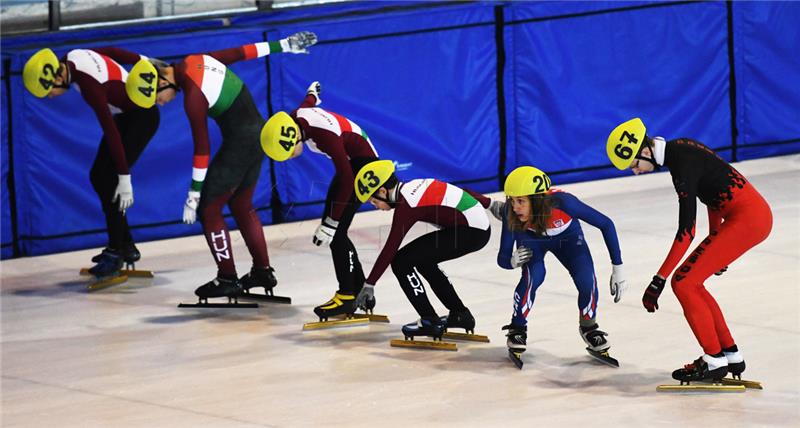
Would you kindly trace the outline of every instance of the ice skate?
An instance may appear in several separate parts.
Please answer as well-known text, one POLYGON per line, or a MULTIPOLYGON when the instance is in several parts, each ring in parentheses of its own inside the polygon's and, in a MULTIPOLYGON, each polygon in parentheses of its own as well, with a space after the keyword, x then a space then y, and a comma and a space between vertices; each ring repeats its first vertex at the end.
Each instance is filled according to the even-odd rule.
POLYGON ((522 353, 526 352, 527 326, 514 326, 513 323, 502 327, 502 330, 508 330, 507 337, 508 355, 510 360, 514 363, 517 368, 522 369, 524 363, 521 358, 522 353))
POLYGON ((402 332, 405 338, 404 340, 391 340, 390 345, 394 347, 404 347, 441 350, 457 351, 457 347, 455 343, 447 342, 443 342, 442 337, 445 331, 445 324, 438 318, 433 319, 420 319, 414 322, 407 324, 402 327, 402 332), (419 336, 427 336, 432 337, 433 341, 427 341, 413 340, 419 336))
POLYGON ((741 392, 745 390, 745 385, 739 385, 723 384, 723 378, 728 372, 727 360, 724 356, 716 357, 705 354, 690 364, 686 364, 683 368, 676 370, 672 373, 673 379, 680 381, 680 385, 659 385, 656 391, 706 391, 729 392, 741 392), (699 384, 690 384, 693 382, 699 382, 699 384))
MULTIPOLYGON (((135 270, 135 262, 141 259, 141 254, 133 243, 129 243, 124 247, 122 251, 117 251, 109 247, 104 248, 102 252, 92 257, 91 262, 98 263, 110 255, 121 256, 125 267, 120 273, 131 278, 151 278, 154 276, 152 271, 146 270, 135 270)), ((80 272, 81 275, 92 275, 89 268, 82 268, 80 272)))
POLYGON ((728 364, 728 373, 731 377, 725 377, 720 381, 725 385, 739 385, 743 386, 747 389, 764 389, 760 382, 749 380, 742 380, 741 375, 745 369, 746 365, 743 357, 735 345, 732 348, 722 349, 728 364))
POLYGON ((440 320, 445 327, 445 332, 443 336, 445 338, 453 340, 462 340, 489 343, 489 339, 488 336, 474 334, 475 320, 467 307, 460 311, 451 311, 449 315, 440 317, 440 320), (457 333, 450 330, 456 328, 464 328, 466 333, 457 333))
POLYGON ((218 277, 196 289, 195 293, 198 297, 198 304, 188 304, 180 303, 178 307, 222 308, 257 308, 259 305, 255 303, 239 303, 238 298, 241 292, 241 287, 237 278, 228 279, 218 277), (209 303, 208 298, 227 297, 228 303, 209 303))
POLYGON ((597 360, 607 365, 617 368, 619 367, 619 362, 609 354, 610 345, 605 338, 607 334, 599 329, 596 323, 590 326, 580 326, 579 331, 584 342, 588 345, 586 349, 591 356, 597 360))
POLYGON ((239 279, 242 289, 242 293, 240 296, 242 299, 291 304, 291 297, 275 296, 272 289, 277 285, 277 280, 274 274, 274 270, 272 267, 262 268, 252 267, 249 273, 246 274, 239 279), (249 290, 256 287, 264 287, 264 293, 254 293, 249 290))
POLYGON ((355 302, 355 295, 337 293, 330 300, 314 308, 314 312, 319 318, 319 322, 304 323, 303 330, 310 330, 343 326, 360 325, 369 324, 369 317, 354 317, 354 313, 356 309, 355 302), (330 321, 329 318, 335 318, 330 321))
POLYGON ((122 264, 122 259, 119 254, 113 251, 109 251, 101 254, 102 257, 99 258, 96 265, 87 270, 88 274, 94 276, 96 280, 88 285, 88 291, 96 291, 107 288, 111 286, 123 283, 127 281, 128 277, 121 272, 122 264))

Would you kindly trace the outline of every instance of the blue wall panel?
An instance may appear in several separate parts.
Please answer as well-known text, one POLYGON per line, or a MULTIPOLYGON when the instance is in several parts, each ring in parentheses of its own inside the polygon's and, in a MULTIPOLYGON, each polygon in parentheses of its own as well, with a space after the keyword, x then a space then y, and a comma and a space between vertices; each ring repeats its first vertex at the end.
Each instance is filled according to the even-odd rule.
POLYGON ((13 256, 13 233, 11 219, 11 203, 8 180, 10 171, 9 152, 9 125, 8 121, 9 115, 9 106, 7 100, 6 80, 8 76, 3 75, 3 79, 0 82, 0 116, 0 149, 0 257, 7 258, 13 256))

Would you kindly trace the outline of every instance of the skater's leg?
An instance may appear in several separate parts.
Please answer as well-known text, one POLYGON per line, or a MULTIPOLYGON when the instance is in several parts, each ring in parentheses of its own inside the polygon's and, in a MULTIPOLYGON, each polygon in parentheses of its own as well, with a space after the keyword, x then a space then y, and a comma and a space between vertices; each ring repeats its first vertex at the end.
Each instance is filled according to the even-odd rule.
POLYGON ((246 174, 243 182, 240 187, 234 194, 229 203, 229 207, 253 260, 253 267, 258 268, 266 268, 270 267, 267 244, 264 235, 262 224, 252 204, 252 198, 259 175, 261 167, 261 158, 258 161, 253 163, 246 174))
MULTIPOLYGON (((348 236, 348 231, 355 213, 360 205, 353 194, 343 210, 336 232, 330 244, 330 249, 338 285, 338 292, 347 295, 355 295, 360 290, 365 278, 361 264, 355 247, 348 236)), ((340 177, 334 176, 328 190, 324 211, 324 217, 332 215, 336 198, 340 184, 340 177)))
POLYGON ((118 203, 112 202, 114 192, 118 182, 118 175, 113 164, 106 137, 104 136, 101 141, 94 161, 90 173, 90 180, 93 188, 99 199, 106 223, 108 236, 108 247, 116 251, 121 248, 124 238, 124 231, 127 229, 123 214, 118 210, 118 203))
POLYGON ((558 260, 568 271, 578 292, 578 305, 580 322, 581 326, 586 327, 596 324, 597 307, 599 295, 592 257, 584 238, 582 230, 578 227, 575 232, 558 240, 552 251, 558 260))
POLYGON ((532 308, 535 298, 536 291, 542 283, 545 277, 546 271, 543 259, 544 253, 537 248, 533 250, 533 256, 526 264, 521 267, 522 275, 515 289, 514 298, 513 313, 511 323, 514 326, 523 327, 527 325, 527 318, 532 308))

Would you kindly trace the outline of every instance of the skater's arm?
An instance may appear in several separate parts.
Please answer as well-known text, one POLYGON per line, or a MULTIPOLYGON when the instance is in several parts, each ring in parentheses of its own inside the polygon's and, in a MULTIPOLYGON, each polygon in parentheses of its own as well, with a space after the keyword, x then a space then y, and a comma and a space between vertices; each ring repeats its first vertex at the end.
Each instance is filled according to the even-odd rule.
POLYGON ((405 202, 400 202, 395 210, 393 217, 392 226, 388 237, 366 281, 366 284, 375 285, 385 271, 393 260, 405 235, 415 221, 412 217, 412 210, 405 202))
MULTIPOLYGON (((338 188, 331 208, 331 212, 326 214, 336 221, 340 220, 342 215, 354 192, 354 183, 355 179, 349 159, 341 142, 337 141, 324 145, 325 151, 331 158, 334 164, 335 169, 335 173, 338 178, 338 188)), ((326 132, 328 139, 334 138, 332 133, 326 132)))
POLYGON ((466 188, 463 188, 463 190, 472 196, 481 204, 483 208, 487 209, 490 207, 491 203, 491 199, 482 194, 466 188))
POLYGON ((97 48, 91 48, 91 50, 97 53, 108 57, 120 64, 135 64, 141 59, 147 59, 147 57, 127 50, 116 47, 101 47, 97 48))
POLYGON ((511 263, 511 259, 513 251, 514 239, 514 233, 508 228, 507 210, 510 204, 506 204, 503 214, 501 238, 501 241, 497 257, 497 264, 504 269, 514 269, 511 263))
POLYGON ((560 208, 565 212, 574 218, 581 220, 601 230, 607 248, 613 265, 618 265, 622 264, 620 247, 616 230, 613 221, 608 217, 581 201, 573 195, 565 192, 561 192, 556 194, 560 202, 560 208))
POLYGON ((253 59, 263 57, 275 53, 285 52, 296 53, 305 53, 307 47, 314 45, 317 41, 316 34, 309 32, 300 32, 278 41, 270 41, 254 43, 234 48, 229 48, 208 53, 208 55, 227 65, 240 61, 253 59))
POLYGON ((109 107, 106 92, 102 85, 92 78, 86 77, 81 72, 73 72, 74 83, 78 84, 81 90, 81 94, 90 107, 93 109, 103 131, 103 136, 108 146, 113 165, 118 175, 128 175, 130 174, 120 134, 109 107))
POLYGON ((190 123, 194 145, 191 190, 199 192, 204 182, 208 166, 210 153, 207 119, 208 103, 201 91, 196 85, 190 83, 184 86, 184 108, 190 123))
POLYGON ((685 254, 694 238, 695 232, 696 213, 697 205, 696 181, 685 177, 691 177, 691 175, 673 174, 673 180, 679 201, 679 213, 678 230, 670 250, 662 265, 658 271, 658 275, 666 279, 672 272, 685 254))

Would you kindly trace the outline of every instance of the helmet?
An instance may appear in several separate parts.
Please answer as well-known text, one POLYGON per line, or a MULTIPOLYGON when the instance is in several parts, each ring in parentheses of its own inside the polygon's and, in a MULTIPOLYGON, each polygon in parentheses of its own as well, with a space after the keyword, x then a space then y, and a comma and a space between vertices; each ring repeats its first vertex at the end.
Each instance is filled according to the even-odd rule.
POLYGON ((300 135, 300 129, 290 115, 284 112, 278 112, 271 117, 262 128, 260 135, 260 141, 263 151, 272 159, 279 162, 287 160, 290 157, 299 141, 300 135))
POLYGON ((155 105, 158 80, 158 75, 155 66, 149 61, 145 59, 140 59, 133 67, 128 75, 125 84, 127 94, 131 101, 138 106, 144 108, 149 108, 155 105))
POLYGON ((506 179, 504 186, 504 191, 506 195, 510 197, 542 194, 548 191, 551 186, 551 181, 545 173, 535 167, 529 166, 523 166, 517 168, 510 173, 506 179))
POLYGON ((614 129, 609 136, 607 142, 607 154, 612 163, 617 169, 624 170, 628 168, 633 161, 634 157, 638 154, 646 135, 646 128, 640 118, 634 118, 621 124, 614 129))
POLYGON ((386 183, 393 174, 395 170, 393 162, 388 160, 377 160, 369 163, 362 167, 355 176, 354 187, 356 195, 359 201, 363 203, 367 201, 382 185, 386 183))
POLYGON ((24 85, 35 97, 42 98, 48 95, 54 86, 55 78, 60 65, 59 61, 54 52, 48 48, 40 50, 30 57, 24 66, 23 73, 23 79, 24 85))

